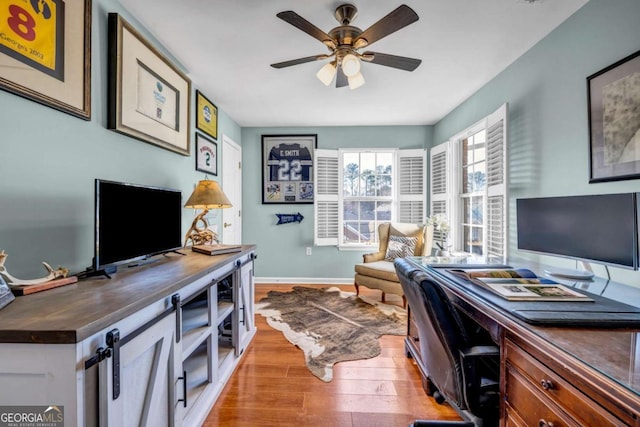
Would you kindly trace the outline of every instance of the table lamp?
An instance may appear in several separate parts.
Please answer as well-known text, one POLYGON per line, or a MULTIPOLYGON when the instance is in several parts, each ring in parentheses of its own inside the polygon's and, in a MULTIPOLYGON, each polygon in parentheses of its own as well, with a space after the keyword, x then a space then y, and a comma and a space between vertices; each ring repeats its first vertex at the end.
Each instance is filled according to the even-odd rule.
POLYGON ((232 205, 229 200, 220 187, 218 182, 206 179, 200 181, 183 207, 204 210, 195 218, 185 237, 185 241, 184 246, 186 247, 189 241, 194 245, 211 244, 218 243, 218 234, 208 229, 209 225, 206 216, 210 209, 230 208, 232 205))

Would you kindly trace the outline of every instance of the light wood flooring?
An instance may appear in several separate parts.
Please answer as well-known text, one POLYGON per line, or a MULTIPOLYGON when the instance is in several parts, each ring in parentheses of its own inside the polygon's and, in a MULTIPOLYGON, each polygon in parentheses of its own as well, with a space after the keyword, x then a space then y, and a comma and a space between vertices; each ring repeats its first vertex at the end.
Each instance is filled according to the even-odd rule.
MULTIPOLYGON (((419 372, 413 361, 405 356, 403 336, 385 336, 381 337, 382 355, 372 359, 338 363, 334 367, 334 378, 332 382, 326 383, 313 376, 306 368, 302 351, 288 342, 281 333, 269 327, 261 315, 256 315, 256 323, 258 330, 243 359, 229 381, 203 425, 204 427, 225 426, 277 426, 396 427, 406 427, 416 419, 453 420, 460 419, 453 409, 446 405, 439 405, 423 391, 419 372)), ((284 291, 291 289, 292 285, 275 285, 257 284, 256 289, 256 302, 264 297, 270 289, 284 291)), ((362 288, 361 293, 378 299, 380 293, 362 288)), ((401 298, 391 295, 386 302, 402 305, 401 298)), ((339 286, 344 290, 354 292, 353 286, 339 286)))

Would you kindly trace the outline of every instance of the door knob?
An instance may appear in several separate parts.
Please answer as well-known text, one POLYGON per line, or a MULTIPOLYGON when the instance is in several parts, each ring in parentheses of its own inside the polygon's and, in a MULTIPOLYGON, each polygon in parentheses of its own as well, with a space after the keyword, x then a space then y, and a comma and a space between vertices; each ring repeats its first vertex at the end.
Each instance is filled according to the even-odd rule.
POLYGON ((226 223, 226 221, 223 225, 224 228, 230 227, 232 224, 230 223, 226 223))

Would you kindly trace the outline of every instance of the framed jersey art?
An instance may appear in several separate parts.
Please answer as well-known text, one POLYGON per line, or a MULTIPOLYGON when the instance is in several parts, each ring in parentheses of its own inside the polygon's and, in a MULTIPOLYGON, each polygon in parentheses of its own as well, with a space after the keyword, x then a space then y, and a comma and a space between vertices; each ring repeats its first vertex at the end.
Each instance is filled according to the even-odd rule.
POLYGON ((317 146, 317 135, 262 135, 262 204, 312 204, 314 200, 314 184, 313 180, 314 150, 317 146))

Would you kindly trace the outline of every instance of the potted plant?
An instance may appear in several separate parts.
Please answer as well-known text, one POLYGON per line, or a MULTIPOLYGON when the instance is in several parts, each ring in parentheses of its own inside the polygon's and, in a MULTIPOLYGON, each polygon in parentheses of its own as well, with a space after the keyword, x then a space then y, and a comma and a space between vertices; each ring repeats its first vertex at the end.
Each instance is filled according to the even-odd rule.
POLYGON ((450 247, 447 243, 448 236, 450 231, 450 226, 447 218, 445 214, 437 214, 427 218, 427 225, 432 225, 434 232, 434 237, 437 248, 435 255, 438 256, 450 256, 449 247, 450 247))

